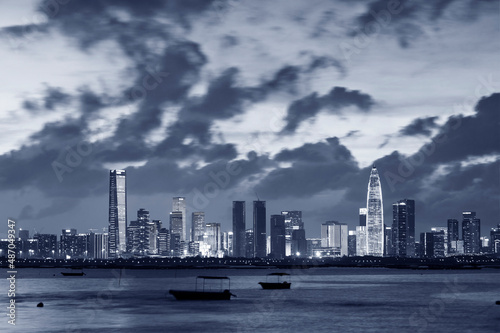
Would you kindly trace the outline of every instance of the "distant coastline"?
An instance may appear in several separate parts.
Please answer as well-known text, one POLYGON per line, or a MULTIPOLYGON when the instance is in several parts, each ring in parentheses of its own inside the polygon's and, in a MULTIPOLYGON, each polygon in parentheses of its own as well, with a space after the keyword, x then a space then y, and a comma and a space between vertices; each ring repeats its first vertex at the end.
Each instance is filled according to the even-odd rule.
MULTIPOLYGON (((201 258, 197 257, 181 258, 153 258, 101 259, 16 259, 16 268, 71 268, 80 269, 104 268, 159 269, 184 269, 253 268, 300 269, 327 267, 378 267, 400 269, 470 269, 493 268, 500 269, 500 258, 496 256, 484 255, 465 255, 443 258, 403 258, 362 256, 364 257, 352 257, 312 259, 303 259, 297 258, 280 260, 264 258, 201 258)), ((9 263, 6 258, 0 258, 0 267, 7 268, 9 263)))

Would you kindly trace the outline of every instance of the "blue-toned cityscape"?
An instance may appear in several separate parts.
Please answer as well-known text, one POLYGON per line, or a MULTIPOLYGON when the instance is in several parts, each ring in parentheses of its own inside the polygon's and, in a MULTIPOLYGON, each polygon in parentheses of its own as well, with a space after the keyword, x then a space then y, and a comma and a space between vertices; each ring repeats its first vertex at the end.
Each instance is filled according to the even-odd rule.
MULTIPOLYGON (((219 258, 229 257, 240 258, 270 258, 274 259, 297 258, 329 258, 369 256, 407 258, 441 258, 460 255, 500 254, 500 224, 485 236, 481 235, 481 221, 474 211, 463 211, 461 225, 458 219, 449 218, 442 226, 436 226, 416 237, 415 228, 418 212, 415 201, 411 199, 402 199, 392 204, 393 218, 391 226, 383 222, 383 196, 377 168, 373 166, 369 177, 366 207, 359 208, 359 226, 349 231, 348 224, 332 220, 321 223, 321 238, 306 238, 301 210, 285 210, 271 214, 269 220, 269 229, 267 222, 266 201, 258 200, 253 201, 253 225, 247 229, 245 201, 232 201, 232 230, 222 231, 220 223, 206 223, 204 211, 187 211, 186 197, 173 197, 168 224, 156 219, 151 219, 148 209, 138 208, 136 220, 127 221, 127 191, 125 170, 109 170, 109 225, 100 232, 91 229, 88 233, 79 233, 71 226, 63 230, 60 235, 35 233, 31 238, 28 230, 19 229, 18 236, 19 258, 70 259, 106 259, 148 257, 159 258, 184 258, 188 257, 219 258), (187 228, 188 212, 191 217, 191 228, 187 228)), ((0 257, 6 256, 9 241, 4 239, 0 241, 0 257)))

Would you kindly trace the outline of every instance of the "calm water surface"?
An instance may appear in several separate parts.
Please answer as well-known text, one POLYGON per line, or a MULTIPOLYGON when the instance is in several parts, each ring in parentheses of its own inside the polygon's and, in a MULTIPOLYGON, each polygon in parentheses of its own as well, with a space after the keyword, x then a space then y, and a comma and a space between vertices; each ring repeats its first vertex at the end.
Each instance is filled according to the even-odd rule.
MULTIPOLYGON (((65 269, 19 269, 17 277, 17 326, 7 325, 7 315, 0 323, 0 331, 21 332, 277 332, 500 332, 500 305, 495 305, 495 301, 500 299, 500 270, 488 269, 469 271, 423 271, 370 268, 313 268, 311 269, 286 271, 292 274, 292 290, 261 290, 258 281, 265 281, 265 275, 276 270, 254 269, 186 270, 118 270, 88 269, 84 277, 64 277, 59 273, 65 269), (177 301, 167 293, 169 289, 193 289, 196 275, 221 275, 231 277, 231 291, 238 296, 230 301, 177 301), (35 307, 38 301, 46 305, 42 308, 35 307)), ((5 296, 8 289, 7 280, 3 278, 0 287, 5 296)), ((4 296, 4 305, 9 299, 4 296)))

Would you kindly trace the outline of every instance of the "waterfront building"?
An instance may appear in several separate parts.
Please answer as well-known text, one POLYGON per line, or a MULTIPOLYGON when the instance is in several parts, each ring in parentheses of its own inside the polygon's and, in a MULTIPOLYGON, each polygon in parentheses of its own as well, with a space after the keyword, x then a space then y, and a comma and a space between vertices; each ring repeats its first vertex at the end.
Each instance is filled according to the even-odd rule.
POLYGON ((286 233, 285 220, 285 215, 271 215, 270 220, 271 233, 270 246, 270 254, 273 258, 280 259, 284 259, 286 252, 286 246, 285 237, 286 233))
POLYGON ((254 256, 254 234, 253 229, 247 229, 245 232, 245 243, 246 247, 245 256, 248 258, 253 258, 254 256))
POLYGON ((192 231, 191 233, 192 237, 191 237, 193 242, 199 242, 203 241, 203 236, 205 232, 205 213, 203 212, 193 212, 192 215, 192 231))
POLYGON ((109 212, 108 253, 108 258, 117 258, 122 256, 126 251, 127 243, 126 245, 127 227, 127 203, 126 180, 126 170, 110 170, 109 201, 109 212))
POLYGON ((303 258, 307 256, 307 241, 305 231, 304 229, 297 229, 292 231, 291 250, 293 258, 294 257, 298 257, 303 258))
POLYGON ((233 243, 233 257, 246 257, 245 227, 246 229, 246 205, 245 201, 233 201, 232 212, 233 243))
POLYGON ((293 255, 292 248, 292 234, 293 230, 304 229, 304 225, 302 219, 302 211, 283 211, 280 213, 284 216, 285 222, 285 256, 293 255))
POLYGON ((467 255, 469 253, 471 254, 480 253, 481 248, 480 235, 480 219, 476 218, 476 212, 466 211, 468 212, 463 212, 462 230, 462 234, 464 243, 464 251, 467 255))
POLYGON ((371 170, 368 186, 367 197, 367 209, 366 228, 367 254, 373 256, 383 256, 384 252, 384 232, 383 209, 383 204, 381 184, 377 169, 374 165, 371 170))
POLYGON ((261 258, 265 258, 267 253, 266 246, 266 202, 257 200, 253 202, 253 219, 254 241, 254 257, 261 258))
POLYGON ((220 223, 206 223, 205 236, 204 242, 209 246, 209 253, 205 256, 214 257, 219 257, 222 246, 221 231, 221 227, 220 223))
POLYGON ((38 243, 38 255, 42 258, 50 258, 55 259, 58 255, 58 248, 57 235, 53 234, 44 234, 36 233, 34 236, 38 243))
POLYGON ((348 226, 344 223, 340 223, 336 221, 327 221, 321 225, 321 231, 322 247, 331 249, 335 256, 348 256, 348 226))
POLYGON ((393 222, 392 226, 393 234, 393 248, 395 251, 394 255, 400 257, 415 257, 415 201, 410 199, 402 199, 393 204, 393 222))
POLYGON ((367 251, 366 230, 366 226, 356 226, 356 255, 359 256, 363 256, 367 255, 367 251))
POLYGON ((173 197, 172 208, 172 212, 180 212, 181 214, 182 221, 181 222, 180 231, 181 241, 186 243, 190 240, 190 236, 187 229, 186 202, 185 197, 173 197))
POLYGON ((499 225, 495 228, 492 228, 490 232, 490 242, 491 252, 496 254, 500 254, 500 224, 498 224, 499 225))
POLYGON ((348 256, 356 256, 356 234, 355 230, 349 230, 348 235, 348 256))
POLYGON ((459 224, 458 220, 454 219, 448 219, 447 222, 447 233, 448 251, 448 255, 451 255, 457 253, 456 251, 457 247, 457 241, 460 239, 459 234, 459 224))

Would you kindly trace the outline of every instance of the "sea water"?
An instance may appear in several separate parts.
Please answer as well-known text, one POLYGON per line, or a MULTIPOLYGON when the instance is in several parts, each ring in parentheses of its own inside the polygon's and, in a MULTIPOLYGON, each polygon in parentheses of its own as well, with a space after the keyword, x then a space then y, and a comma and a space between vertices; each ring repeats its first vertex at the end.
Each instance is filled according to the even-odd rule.
MULTIPOLYGON (((149 270, 129 269, 85 269, 86 276, 64 277, 60 273, 69 269, 40 268, 36 269, 18 269, 16 284, 16 326, 9 325, 7 315, 8 297, 4 298, 4 314, 0 326, 0 331, 11 332, 263 332, 500 332, 500 306, 494 303, 500 299, 500 269, 468 270, 403 270, 379 268, 316 268, 296 270, 252 269, 168 269, 149 270), (197 275, 229 276, 231 292, 237 296, 229 301, 177 301, 168 293, 169 289, 194 290, 197 275), (262 290, 258 282, 266 280, 266 275, 272 272, 286 272, 292 275, 284 277, 287 281, 291 278, 291 290, 262 290), (38 302, 43 302, 45 307, 37 307, 38 302)), ((220 289, 219 281, 207 281, 206 288, 220 289)), ((6 296, 8 289, 7 279, 1 279, 0 288, 6 296)), ((222 281, 225 290, 227 281, 222 281)))

